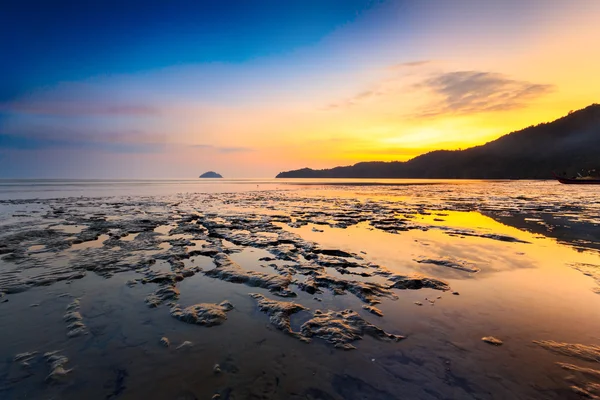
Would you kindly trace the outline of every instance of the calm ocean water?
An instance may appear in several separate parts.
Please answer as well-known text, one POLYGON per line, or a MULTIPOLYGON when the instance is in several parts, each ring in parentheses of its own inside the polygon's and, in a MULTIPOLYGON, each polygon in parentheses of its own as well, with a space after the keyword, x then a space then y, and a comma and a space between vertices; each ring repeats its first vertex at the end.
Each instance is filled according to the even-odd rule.
POLYGON ((39 180, 31 179, 0 179, 0 200, 33 199, 37 198, 42 199, 74 197, 137 196, 167 195, 181 193, 218 193, 239 192, 259 190, 276 190, 295 189, 309 185, 355 185, 359 186, 370 185, 401 185, 447 183, 463 184, 468 183, 476 183, 482 181, 459 180, 386 179, 293 179, 254 178, 250 179, 174 179, 140 180, 74 180, 48 179, 39 180))

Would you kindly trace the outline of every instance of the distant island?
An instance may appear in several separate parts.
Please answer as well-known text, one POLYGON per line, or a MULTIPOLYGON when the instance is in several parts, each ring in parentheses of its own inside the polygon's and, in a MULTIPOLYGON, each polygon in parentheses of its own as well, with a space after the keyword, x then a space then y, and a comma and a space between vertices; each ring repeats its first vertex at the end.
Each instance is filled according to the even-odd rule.
POLYGON ((223 176, 213 171, 208 171, 199 176, 199 178, 223 178, 223 176))
POLYGON ((570 113, 566 116, 551 122, 529 127, 503 136, 498 139, 482 145, 463 150, 437 150, 416 157, 406 162, 363 162, 353 165, 320 170, 306 168, 279 173, 275 178, 417 178, 452 179, 552 179, 552 171, 572 175, 581 170, 586 170, 600 167, 600 104, 593 104, 585 108, 570 113))

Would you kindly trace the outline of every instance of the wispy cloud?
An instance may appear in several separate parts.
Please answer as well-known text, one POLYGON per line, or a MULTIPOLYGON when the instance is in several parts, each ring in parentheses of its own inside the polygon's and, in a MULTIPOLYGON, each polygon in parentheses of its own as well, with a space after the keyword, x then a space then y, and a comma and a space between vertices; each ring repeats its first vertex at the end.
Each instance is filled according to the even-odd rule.
POLYGON ((149 105, 131 104, 121 104, 117 102, 111 104, 88 102, 73 102, 47 101, 43 102, 37 101, 31 102, 21 101, 16 102, 0 103, 0 112, 16 113, 38 115, 69 116, 80 116, 84 115, 91 116, 151 116, 160 114, 160 109, 149 105))
POLYGON ((418 60, 420 61, 415 61, 399 63, 391 66, 389 68, 390 70, 395 71, 419 67, 427 66, 433 63, 433 61, 429 60, 418 60))
POLYGON ((389 66, 386 70, 390 75, 386 78, 372 84, 371 87, 355 95, 337 102, 328 105, 323 109, 330 110, 343 109, 371 101, 374 101, 399 92, 405 89, 405 78, 422 74, 422 68, 428 69, 434 62, 430 60, 420 60, 418 61, 404 62, 389 66))
POLYGON ((118 153, 154 153, 162 151, 166 144, 164 135, 150 134, 138 130, 108 131, 89 130, 84 133, 78 130, 45 126, 33 126, 27 128, 13 129, 9 128, 0 130, 0 149, 29 150, 42 150, 55 148, 100 150, 118 153))
POLYGON ((426 107, 427 108, 418 114, 422 116, 435 116, 443 114, 466 114, 516 109, 524 107, 529 101, 551 92, 555 89, 554 85, 535 83, 512 79, 502 74, 490 72, 472 71, 456 71, 435 75, 416 85, 416 89, 429 91, 439 98, 426 107))
POLYGON ((390 72, 390 76, 375 83, 369 88, 350 97, 329 105, 324 109, 329 110, 344 109, 370 102, 390 101, 400 95, 410 94, 422 99, 424 94, 429 99, 424 107, 410 114, 419 117, 433 117, 446 114, 472 114, 484 112, 503 111, 525 107, 531 101, 555 90, 555 85, 538 83, 515 79, 499 73, 483 71, 441 71, 431 68, 433 61, 417 61, 406 63, 396 64, 388 68, 390 72))
POLYGON ((191 147, 198 149, 214 151, 220 153, 234 153, 249 152, 253 152, 257 150, 250 147, 245 147, 241 146, 237 147, 233 146, 232 147, 226 146, 218 146, 203 144, 196 145, 192 145, 191 147))
POLYGON ((333 110, 341 108, 345 108, 350 107, 374 98, 383 96, 385 93, 382 89, 375 89, 367 90, 361 92, 356 95, 342 101, 330 104, 324 108, 326 110, 333 110))

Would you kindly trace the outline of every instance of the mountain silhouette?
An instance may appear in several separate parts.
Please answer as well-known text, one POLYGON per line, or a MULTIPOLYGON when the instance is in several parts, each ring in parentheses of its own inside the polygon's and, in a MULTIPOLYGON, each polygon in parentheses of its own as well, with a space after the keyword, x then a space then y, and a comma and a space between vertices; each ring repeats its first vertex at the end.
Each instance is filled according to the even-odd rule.
POLYGON ((354 165, 320 170, 307 168, 279 173, 276 178, 427 178, 450 179, 543 179, 552 178, 552 171, 573 176, 576 172, 600 167, 600 104, 593 104, 583 109, 571 112, 566 116, 549 123, 544 123, 507 134, 483 145, 461 150, 437 150, 416 157, 406 162, 362 162, 354 165))

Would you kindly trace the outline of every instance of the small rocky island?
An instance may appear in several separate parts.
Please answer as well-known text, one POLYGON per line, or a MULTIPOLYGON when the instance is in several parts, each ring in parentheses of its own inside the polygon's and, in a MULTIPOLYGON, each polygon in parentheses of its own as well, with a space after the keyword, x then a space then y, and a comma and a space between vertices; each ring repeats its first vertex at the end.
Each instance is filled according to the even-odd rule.
POLYGON ((213 171, 208 171, 199 176, 199 178, 223 178, 223 176, 213 171))

